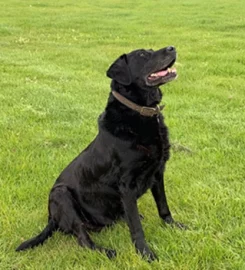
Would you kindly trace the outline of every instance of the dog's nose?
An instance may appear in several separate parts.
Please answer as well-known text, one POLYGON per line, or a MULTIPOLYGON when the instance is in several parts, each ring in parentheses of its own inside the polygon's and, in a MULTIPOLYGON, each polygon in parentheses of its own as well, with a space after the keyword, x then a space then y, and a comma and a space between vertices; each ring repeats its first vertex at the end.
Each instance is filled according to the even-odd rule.
POLYGON ((175 47, 171 46, 169 46, 165 49, 168 51, 174 51, 175 49, 175 47))

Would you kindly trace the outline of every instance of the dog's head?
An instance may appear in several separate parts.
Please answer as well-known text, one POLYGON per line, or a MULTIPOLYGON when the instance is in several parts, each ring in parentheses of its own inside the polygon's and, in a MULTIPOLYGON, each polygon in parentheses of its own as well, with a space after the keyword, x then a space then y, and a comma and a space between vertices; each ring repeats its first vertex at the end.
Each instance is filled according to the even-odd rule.
POLYGON ((142 49, 133 51, 128 54, 124 54, 119 57, 110 67, 107 72, 107 76, 114 80, 123 85, 128 86, 132 84, 136 85, 143 89, 156 88, 161 85, 173 80, 177 77, 176 69, 172 67, 176 59, 176 51, 174 47, 168 45, 168 47, 161 49, 157 51, 149 50, 144 50, 142 49))

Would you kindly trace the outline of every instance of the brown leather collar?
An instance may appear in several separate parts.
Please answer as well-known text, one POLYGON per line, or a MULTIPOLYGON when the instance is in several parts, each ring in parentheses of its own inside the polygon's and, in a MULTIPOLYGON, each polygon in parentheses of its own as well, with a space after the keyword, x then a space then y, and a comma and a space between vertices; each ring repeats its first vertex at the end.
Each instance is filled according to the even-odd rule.
POLYGON ((156 107, 150 107, 140 106, 129 100, 117 92, 113 90, 112 89, 112 93, 115 98, 120 102, 126 106, 139 113, 144 116, 151 117, 152 117, 155 115, 159 115, 161 110, 164 108, 164 105, 159 106, 158 104, 156 107))

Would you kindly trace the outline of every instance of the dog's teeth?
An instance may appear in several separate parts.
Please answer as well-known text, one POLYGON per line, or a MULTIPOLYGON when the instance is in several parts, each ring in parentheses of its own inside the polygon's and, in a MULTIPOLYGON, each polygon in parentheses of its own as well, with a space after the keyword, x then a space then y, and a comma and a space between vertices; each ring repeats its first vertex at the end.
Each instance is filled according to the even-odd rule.
POLYGON ((169 73, 172 73, 172 69, 170 68, 167 69, 169 73))

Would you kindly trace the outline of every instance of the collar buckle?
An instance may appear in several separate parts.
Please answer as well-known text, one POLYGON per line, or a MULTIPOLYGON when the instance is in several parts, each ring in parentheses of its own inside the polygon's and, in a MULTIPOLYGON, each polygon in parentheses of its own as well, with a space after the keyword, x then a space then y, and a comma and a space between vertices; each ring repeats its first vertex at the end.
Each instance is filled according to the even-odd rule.
POLYGON ((151 116, 158 115, 160 112, 158 105, 156 108, 151 107, 147 107, 143 106, 140 109, 140 114, 144 116, 153 117, 151 116))

